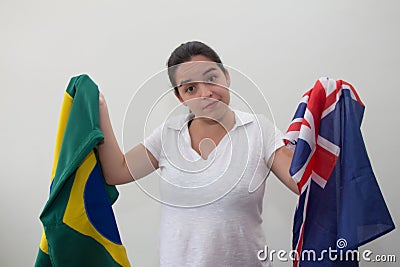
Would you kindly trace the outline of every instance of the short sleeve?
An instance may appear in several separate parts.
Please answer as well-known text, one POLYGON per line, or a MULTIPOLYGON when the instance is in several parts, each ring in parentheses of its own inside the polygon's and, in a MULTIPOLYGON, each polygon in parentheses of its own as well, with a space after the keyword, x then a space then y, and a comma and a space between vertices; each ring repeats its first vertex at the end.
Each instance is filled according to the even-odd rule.
POLYGON ((278 128, 268 119, 263 115, 259 117, 262 130, 264 150, 264 159, 267 163, 268 162, 275 151, 279 148, 283 146, 284 146, 284 135, 279 128, 278 128))
POLYGON ((164 124, 162 124, 156 128, 150 135, 146 137, 142 143, 145 147, 156 159, 158 162, 160 157, 162 149, 162 141, 161 143, 162 137, 162 132, 164 124))

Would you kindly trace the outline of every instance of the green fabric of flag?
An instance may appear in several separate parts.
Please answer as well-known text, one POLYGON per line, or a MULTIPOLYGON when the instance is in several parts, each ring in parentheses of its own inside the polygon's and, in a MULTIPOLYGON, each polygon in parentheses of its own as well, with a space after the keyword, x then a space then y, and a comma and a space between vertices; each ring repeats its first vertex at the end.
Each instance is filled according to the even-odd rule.
POLYGON ((88 75, 80 75, 71 79, 65 93, 62 105, 56 139, 49 197, 40 216, 43 227, 43 234, 35 264, 35 267, 61 266, 66 267, 94 266, 98 267, 107 266, 130 266, 125 248, 122 244, 112 208, 112 204, 117 200, 118 192, 115 186, 110 186, 105 183, 96 148, 99 142, 104 138, 100 128, 99 113, 99 93, 97 85, 92 81, 88 75))

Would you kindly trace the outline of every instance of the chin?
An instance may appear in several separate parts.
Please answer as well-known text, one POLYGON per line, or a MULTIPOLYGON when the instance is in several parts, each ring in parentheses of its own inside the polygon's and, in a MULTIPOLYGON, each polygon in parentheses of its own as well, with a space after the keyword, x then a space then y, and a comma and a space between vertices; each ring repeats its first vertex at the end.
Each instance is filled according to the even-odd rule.
POLYGON ((229 108, 228 107, 224 105, 224 107, 220 107, 217 109, 212 110, 203 113, 203 116, 208 117, 216 121, 222 121, 222 120, 229 110, 229 108))

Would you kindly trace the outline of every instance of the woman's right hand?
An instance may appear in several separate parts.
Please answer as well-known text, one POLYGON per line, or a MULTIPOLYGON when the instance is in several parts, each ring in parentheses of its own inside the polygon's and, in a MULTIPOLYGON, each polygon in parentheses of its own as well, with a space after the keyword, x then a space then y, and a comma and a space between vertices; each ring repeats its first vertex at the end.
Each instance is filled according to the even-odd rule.
POLYGON ((106 105, 105 99, 103 94, 100 92, 99 93, 99 106, 101 107, 106 105))

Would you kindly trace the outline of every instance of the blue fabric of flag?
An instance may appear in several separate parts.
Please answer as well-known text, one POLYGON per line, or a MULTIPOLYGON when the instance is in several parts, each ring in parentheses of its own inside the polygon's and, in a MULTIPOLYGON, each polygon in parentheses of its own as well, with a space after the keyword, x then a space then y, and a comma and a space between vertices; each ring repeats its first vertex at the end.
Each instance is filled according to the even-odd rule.
MULTIPOLYGON (((319 137, 329 141, 340 148, 337 162, 324 187, 317 183, 315 179, 311 179, 300 196, 294 219, 293 230, 293 248, 302 251, 314 251, 315 258, 312 254, 300 255, 299 260, 294 262, 294 266, 307 267, 354 267, 359 265, 359 261, 350 254, 346 257, 346 252, 350 250, 356 251, 361 246, 393 230, 395 226, 378 184, 370 162, 360 127, 362 122, 365 106, 354 95, 354 88, 345 82, 346 86, 341 88, 342 81, 337 81, 338 87, 334 93, 338 96, 333 108, 321 118, 318 133, 319 137)), ((307 141, 300 138, 294 142, 296 151, 292 164, 291 173, 297 173, 304 165, 311 152, 307 141)), ((304 102, 302 102, 296 112, 294 119, 298 119, 304 115, 304 102)), ((312 91, 306 96, 312 98, 312 91)))

